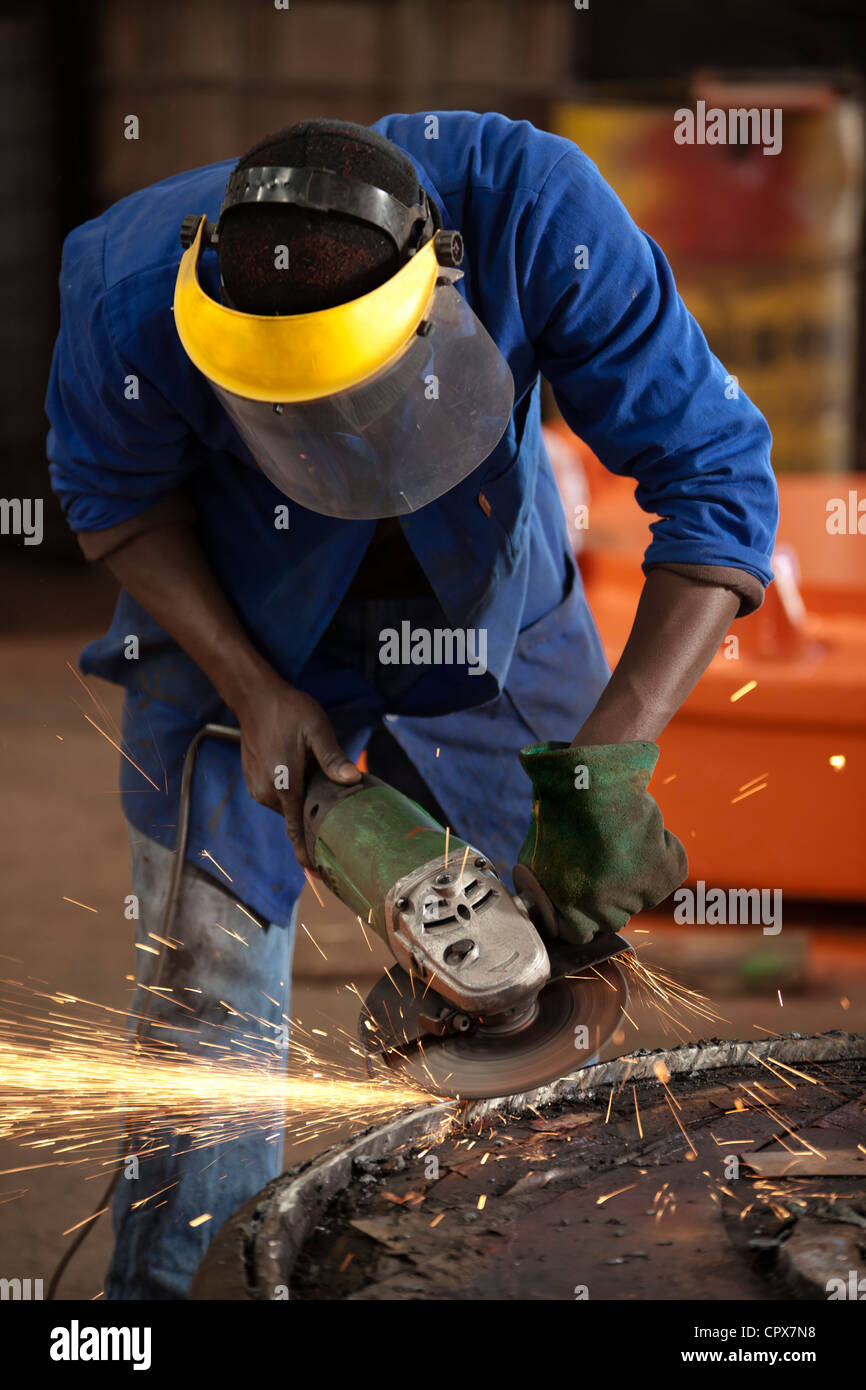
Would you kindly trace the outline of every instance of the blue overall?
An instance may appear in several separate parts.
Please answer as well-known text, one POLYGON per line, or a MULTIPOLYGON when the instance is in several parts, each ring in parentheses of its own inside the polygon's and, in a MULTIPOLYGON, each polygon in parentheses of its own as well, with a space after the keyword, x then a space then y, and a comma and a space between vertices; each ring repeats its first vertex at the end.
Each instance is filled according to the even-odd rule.
MULTIPOLYGON (((540 431, 539 376, 549 380, 564 418, 611 470, 637 478, 637 504, 657 516, 643 567, 669 562, 736 567, 768 584, 778 508, 767 425, 744 393, 730 393, 728 376, 682 303, 661 250, 636 225, 594 166, 572 142, 495 114, 440 112, 385 117, 376 127, 409 155, 445 226, 461 230, 467 247, 460 289, 508 361, 516 387, 512 420, 497 448, 462 484, 400 522, 448 627, 487 632, 486 673, 442 664, 396 694, 377 692, 351 653, 323 661, 320 645, 372 538, 375 522, 336 521, 291 503, 289 529, 274 527, 275 508, 286 501, 258 469, 206 382, 185 356, 174 328, 171 307, 182 217, 194 212, 216 219, 232 161, 182 174, 126 198, 68 236, 60 277, 62 318, 47 397, 52 482, 73 530, 99 531, 132 517, 184 487, 197 508, 196 533, 213 569, 255 644, 280 674, 324 704, 349 756, 357 755, 381 717, 460 835, 474 842, 508 871, 530 820, 529 786, 515 755, 524 743, 573 738, 605 684, 609 672, 573 559, 571 538, 540 431)), ((129 595, 121 593, 111 630, 81 653, 82 669, 126 686, 124 734, 129 754, 158 787, 121 762, 124 809, 133 829, 169 848, 174 844, 181 760, 192 733, 206 720, 234 721, 207 678, 129 595)), ((200 749, 187 856, 208 873, 206 850, 231 874, 236 897, 267 921, 288 923, 303 880, 279 817, 254 803, 245 790, 237 748, 209 743, 200 749)), ((205 255, 200 270, 207 290, 218 295, 215 256, 205 255)))

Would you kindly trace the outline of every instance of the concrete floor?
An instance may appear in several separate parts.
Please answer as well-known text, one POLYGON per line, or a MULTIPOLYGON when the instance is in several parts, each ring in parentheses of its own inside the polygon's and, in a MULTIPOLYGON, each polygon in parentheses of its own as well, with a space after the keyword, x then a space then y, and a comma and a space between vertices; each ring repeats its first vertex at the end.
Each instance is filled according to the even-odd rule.
MULTIPOLYGON (((0 940, 0 978, 37 979, 85 998, 121 1008, 129 1001, 134 952, 122 902, 128 890, 126 831, 115 786, 117 753, 83 717, 86 712, 106 727, 105 719, 69 669, 85 640, 103 631, 112 591, 104 579, 75 570, 59 578, 48 575, 3 587, 8 603, 0 639, 0 758, 3 790, 0 831, 0 877, 4 890, 0 940), (63 900, 70 897, 96 909, 95 914, 63 900)), ((656 916, 634 924, 647 961, 670 968, 688 983, 711 993, 724 1021, 666 1036, 654 1010, 638 1002, 631 1010, 637 1030, 629 1026, 605 1055, 701 1036, 765 1036, 761 1029, 779 1032, 866 1028, 866 961, 860 912, 813 907, 787 917, 776 960, 758 977, 744 968, 745 954, 754 957, 756 936, 748 947, 706 927, 684 935, 656 916)), ((84 1181, 80 1167, 57 1167, 15 1175, 7 1171, 33 1159, 7 1142, 0 1145, 0 1275, 47 1279, 65 1243, 61 1233, 83 1219, 93 1207, 105 1179, 84 1181)), ((354 1030, 358 1006, 345 984, 353 980, 363 994, 379 973, 384 947, 370 954, 354 919, 331 898, 323 909, 306 890, 300 915, 328 958, 301 932, 295 956, 293 1014, 309 1026, 354 1030)), ((98 1223, 71 1267, 61 1290, 64 1297, 89 1299, 99 1295, 111 1241, 107 1218, 98 1223)), ((116 689, 94 681, 91 689, 116 720, 121 697, 116 689)), ((286 1163, 295 1163, 317 1145, 286 1152, 286 1163)))

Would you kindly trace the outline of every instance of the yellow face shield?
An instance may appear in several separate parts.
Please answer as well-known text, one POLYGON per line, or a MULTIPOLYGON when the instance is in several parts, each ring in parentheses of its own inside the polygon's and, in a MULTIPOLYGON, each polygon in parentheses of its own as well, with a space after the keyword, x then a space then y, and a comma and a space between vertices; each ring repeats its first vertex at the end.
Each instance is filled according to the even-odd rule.
POLYGON ((431 239, 384 285, 349 303, 309 314, 262 316, 246 314, 220 304, 203 291, 197 273, 205 225, 203 217, 178 269, 174 306, 176 327, 185 351, 213 388, 262 471, 286 495, 310 510, 345 519, 370 519, 409 513, 436 499, 465 478, 492 452, 508 425, 513 403, 513 383, 507 363, 455 286, 462 273, 439 265, 431 239))

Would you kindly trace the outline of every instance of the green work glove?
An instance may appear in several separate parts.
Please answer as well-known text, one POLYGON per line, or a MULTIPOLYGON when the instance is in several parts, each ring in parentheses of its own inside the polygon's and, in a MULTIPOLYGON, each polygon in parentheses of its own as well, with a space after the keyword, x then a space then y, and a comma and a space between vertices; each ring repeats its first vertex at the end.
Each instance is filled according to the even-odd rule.
POLYGON ((563 918, 563 935, 575 942, 589 941, 601 930, 619 931, 635 913, 658 904, 684 880, 689 867, 682 843, 664 828, 661 811, 646 789, 660 752, 654 743, 642 742, 576 747, 563 743, 538 744, 520 751, 520 762, 533 784, 533 818, 517 862, 527 866, 563 918))

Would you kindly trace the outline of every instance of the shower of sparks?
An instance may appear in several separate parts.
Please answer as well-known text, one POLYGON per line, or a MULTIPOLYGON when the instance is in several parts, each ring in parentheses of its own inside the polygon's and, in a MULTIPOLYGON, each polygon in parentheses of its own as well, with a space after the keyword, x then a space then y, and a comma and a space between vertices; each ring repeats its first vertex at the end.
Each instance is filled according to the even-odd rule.
POLYGON ((634 989, 641 998, 641 1002, 654 1010, 664 1031, 674 1033, 682 1043, 686 1041, 685 1029, 690 1021, 696 1018, 713 1023, 724 1020, 706 996, 683 985, 664 970, 647 966, 632 952, 626 952, 617 957, 617 964, 628 972, 630 989, 634 989))
POLYGON ((830 756, 829 763, 836 771, 842 770, 846 765, 846 759, 845 755, 838 754, 830 756))
POLYGON ((447 867, 449 854, 450 832, 450 826, 446 826, 445 831, 445 842, 444 861, 445 867, 447 867))
POLYGON ((737 701, 757 687, 757 680, 751 680, 741 687, 730 696, 730 702, 733 703, 737 701))
POLYGON ((98 913, 98 909, 75 900, 63 895, 62 900, 85 909, 94 913, 98 913))
MULTIPOLYGON (((28 1161, 4 1170, 2 1176, 48 1167, 82 1165, 87 1177, 116 1166, 121 1139, 127 1155, 135 1154, 143 1163, 173 1136, 181 1138, 183 1151, 206 1151, 253 1134, 276 1138, 284 1123, 289 1144, 328 1134, 348 1123, 358 1129, 393 1116, 402 1106, 423 1104, 428 1098, 424 1089, 386 1074, 374 1081, 357 1072, 348 1056, 342 1061, 322 1058, 320 1039, 283 1014, 277 1023, 242 1014, 226 1002, 227 1017, 204 1027, 184 1012, 175 1024, 152 1020, 146 1042, 131 1042, 128 1030, 142 1015, 16 981, 5 981, 0 992, 0 1140, 14 1140, 28 1161), (274 1032, 273 1040, 261 1036, 261 1023, 274 1032), (292 1039, 288 1051, 283 1040, 288 1027, 292 1039)), ((355 1040, 340 1028, 331 1033, 331 1049, 364 1057, 355 1040)))
MULTIPOLYGON (((767 1102, 755 1094, 744 1082, 739 1082, 740 1086, 755 1104, 759 1108, 764 1110, 776 1123, 781 1125, 787 1134, 803 1146, 806 1151, 823 1160, 827 1157, 808 1142, 802 1134, 797 1132, 793 1126, 793 1122, 789 1122, 785 1117, 781 1115, 767 1102)), ((777 1134, 774 1140, 784 1148, 789 1148, 777 1134)), ((788 1150, 793 1153, 800 1152, 796 1150, 788 1150)), ((755 1083, 756 1089, 760 1083, 755 1083)))

